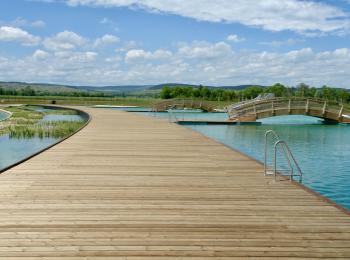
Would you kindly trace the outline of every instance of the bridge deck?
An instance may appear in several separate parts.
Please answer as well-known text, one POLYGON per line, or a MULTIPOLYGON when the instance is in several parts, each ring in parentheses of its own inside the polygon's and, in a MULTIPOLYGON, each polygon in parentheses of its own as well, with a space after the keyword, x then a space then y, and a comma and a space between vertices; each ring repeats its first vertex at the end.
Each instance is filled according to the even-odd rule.
POLYGON ((175 257, 205 259, 229 259, 247 257, 264 257, 270 259, 275 256, 290 258, 326 258, 337 257, 350 260, 350 217, 327 202, 287 181, 273 183, 270 178, 262 176, 262 166, 245 156, 183 127, 163 121, 134 114, 102 109, 86 109, 93 117, 91 123, 79 133, 60 144, 0 175, 0 259, 61 259, 171 259, 175 257))

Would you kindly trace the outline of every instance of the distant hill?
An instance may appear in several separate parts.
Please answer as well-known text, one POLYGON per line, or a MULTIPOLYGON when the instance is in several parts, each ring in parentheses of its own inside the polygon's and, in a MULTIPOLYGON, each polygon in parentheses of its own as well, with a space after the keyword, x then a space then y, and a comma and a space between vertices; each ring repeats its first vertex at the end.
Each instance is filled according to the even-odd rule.
POLYGON ((189 87, 198 88, 200 85, 185 84, 181 83, 165 83, 161 84, 155 85, 149 88, 149 90, 160 90, 164 87, 171 87, 169 88, 176 87, 189 87))
MULTIPOLYGON (((95 93, 100 92, 107 93, 112 95, 114 94, 139 95, 156 94, 160 92, 162 88, 166 86, 171 88, 176 86, 185 87, 190 87, 197 88, 201 86, 199 85, 178 83, 166 83, 154 85, 127 85, 105 86, 75 86, 59 84, 38 83, 16 82, 0 82, 0 87, 8 89, 14 89, 18 90, 29 86, 36 91, 49 92, 49 93, 70 92, 93 92, 95 93)), ((239 85, 237 86, 205 86, 211 88, 217 88, 229 90, 241 90, 251 86, 265 87, 260 85, 239 85)))
POLYGON ((253 85, 246 85, 230 86, 221 86, 218 88, 229 90, 242 90, 247 88, 250 87, 254 86, 262 88, 266 88, 266 86, 259 85, 255 85, 251 84, 253 85))
MULTIPOLYGON (((178 83, 164 83, 162 84, 156 85, 152 87, 148 88, 154 90, 160 90, 164 87, 171 87, 169 88, 176 87, 189 87, 198 88, 201 86, 199 85, 188 84, 178 83)), ((220 89, 233 90, 241 90, 252 86, 256 86, 264 88, 266 86, 249 84, 250 85, 246 85, 228 86, 206 86, 205 84, 205 87, 212 88, 220 89)))
POLYGON ((80 90, 97 91, 107 92, 114 93, 132 93, 137 92, 144 91, 153 87, 153 85, 123 85, 119 86, 104 86, 100 87, 94 86, 80 86, 75 88, 79 88, 80 90))
POLYGON ((78 92, 83 91, 77 87, 72 86, 60 85, 52 84, 40 83, 36 83, 16 82, 0 82, 0 87, 6 88, 8 89, 12 88, 17 90, 22 89, 28 86, 37 91, 57 92, 78 92))

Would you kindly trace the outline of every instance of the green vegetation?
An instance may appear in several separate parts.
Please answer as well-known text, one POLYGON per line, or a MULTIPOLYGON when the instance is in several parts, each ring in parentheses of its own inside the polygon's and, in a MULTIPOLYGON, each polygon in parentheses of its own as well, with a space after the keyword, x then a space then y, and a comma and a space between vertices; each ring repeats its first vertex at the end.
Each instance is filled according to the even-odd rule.
POLYGON ((278 83, 269 87, 253 86, 240 90, 233 90, 218 88, 210 88, 201 86, 197 88, 176 86, 177 87, 163 87, 160 93, 160 97, 163 99, 182 98, 187 98, 200 99, 212 101, 228 101, 235 102, 242 100, 252 99, 263 93, 274 93, 276 97, 306 97, 319 98, 335 102, 346 103, 350 103, 350 92, 345 89, 325 87, 319 88, 311 87, 302 83, 295 87, 288 87, 278 83))
POLYGON ((159 99, 153 98, 129 97, 80 97, 58 96, 0 96, 0 104, 44 104, 73 105, 84 105, 88 106, 93 105, 123 105, 127 106, 129 105, 147 107, 151 107, 154 103, 159 101, 159 99))
POLYGON ((0 122, 0 134, 9 134, 9 138, 28 138, 37 137, 42 138, 47 137, 58 138, 62 138, 71 134, 78 130, 84 123, 84 120, 78 121, 42 121, 43 117, 47 114, 72 115, 78 114, 75 110, 57 109, 50 111, 46 111, 42 112, 34 110, 39 107, 31 106, 17 106, 15 107, 6 107, 6 110, 12 113, 12 116, 8 119, 4 121, 0 122))
POLYGON ((50 121, 46 122, 41 122, 36 124, 32 124, 10 125, 7 131, 10 137, 11 138, 28 138, 37 137, 42 138, 46 137, 57 138, 62 138, 69 135, 73 133, 83 125, 84 121, 50 121))
POLYGON ((50 91, 45 89, 41 89, 37 90, 30 86, 28 86, 21 88, 5 88, 0 86, 0 95, 17 96, 58 96, 79 97, 109 97, 113 96, 111 94, 97 91, 84 91, 80 90, 62 91, 50 91))
POLYGON ((25 108, 28 110, 32 110, 44 113, 46 115, 50 114, 65 115, 77 115, 78 113, 78 111, 69 109, 62 109, 53 107, 49 109, 43 109, 43 108, 39 106, 27 105, 25 108))

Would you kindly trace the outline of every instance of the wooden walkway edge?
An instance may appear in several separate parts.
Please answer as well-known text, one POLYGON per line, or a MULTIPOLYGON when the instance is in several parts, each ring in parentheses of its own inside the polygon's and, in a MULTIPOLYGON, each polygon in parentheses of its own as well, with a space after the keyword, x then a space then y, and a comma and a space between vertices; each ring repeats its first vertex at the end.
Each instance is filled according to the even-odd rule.
POLYGON ((261 165, 247 157, 184 127, 164 121, 131 113, 105 109, 84 108, 92 117, 91 122, 77 134, 23 163, 12 168, 0 175, 0 259, 143 259, 240 259, 244 258, 261 259, 312 259, 325 258, 350 259, 350 217, 326 201, 287 181, 274 183, 271 178, 263 176, 261 165))

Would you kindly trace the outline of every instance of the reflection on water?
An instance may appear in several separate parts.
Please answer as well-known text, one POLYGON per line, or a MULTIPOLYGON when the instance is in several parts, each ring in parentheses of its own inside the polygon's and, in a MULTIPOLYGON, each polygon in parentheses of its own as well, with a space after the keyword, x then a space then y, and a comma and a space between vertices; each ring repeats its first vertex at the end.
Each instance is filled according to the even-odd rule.
POLYGON ((57 141, 59 139, 51 138, 39 138, 37 137, 25 139, 17 139, 9 138, 9 135, 2 135, 0 138, 0 169, 1 169, 19 161, 36 152, 43 149, 57 141))
POLYGON ((49 121, 53 122, 58 121, 81 121, 83 119, 82 116, 78 115, 69 115, 51 114, 46 114, 41 121, 49 121))
POLYGON ((169 113, 167 112, 151 112, 139 113, 141 114, 155 117, 160 118, 169 119, 170 116, 172 119, 183 120, 210 120, 214 121, 215 120, 219 120, 223 121, 228 119, 228 117, 227 113, 213 113, 195 112, 183 111, 185 112, 177 111, 179 112, 174 111, 169 113))

